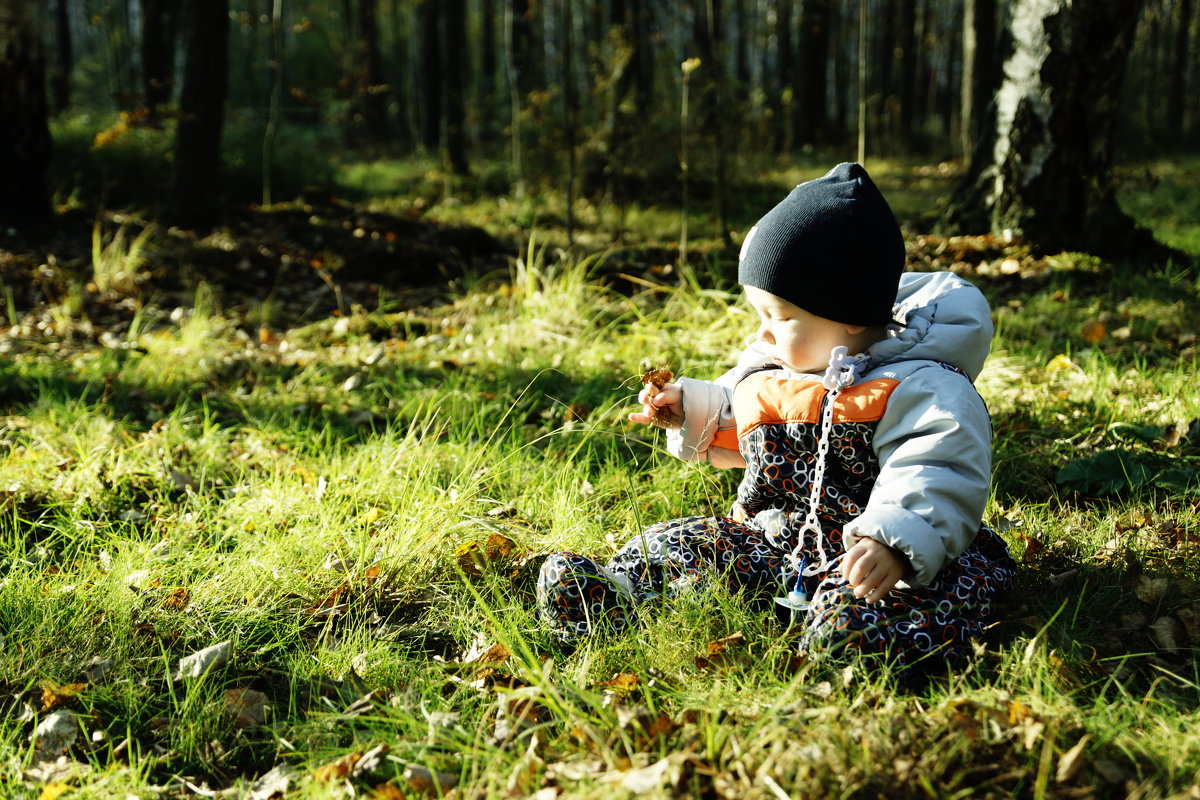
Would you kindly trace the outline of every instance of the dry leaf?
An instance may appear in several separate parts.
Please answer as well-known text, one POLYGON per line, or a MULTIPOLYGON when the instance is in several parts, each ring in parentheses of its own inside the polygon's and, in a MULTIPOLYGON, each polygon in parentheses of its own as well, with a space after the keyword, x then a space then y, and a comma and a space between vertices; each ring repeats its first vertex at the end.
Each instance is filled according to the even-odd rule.
POLYGON ((640 679, 638 675, 633 673, 621 673, 616 675, 610 680, 597 683, 594 687, 607 693, 611 693, 621 698, 629 698, 639 689, 640 679))
POLYGON ((1134 586, 1134 593, 1139 599, 1148 604, 1155 605, 1161 600, 1169 585, 1169 579, 1165 577, 1153 577, 1141 574, 1136 580, 1134 586))
POLYGON ((95 656, 85 663, 83 669, 84 675, 90 683, 95 684, 100 682, 112 669, 115 665, 114 659, 107 657, 95 656))
POLYGON ((1103 321, 1098 320, 1094 320, 1087 323, 1083 326, 1082 337, 1087 343, 1098 343, 1107 337, 1108 333, 1107 326, 1103 321))
POLYGON ((514 541, 498 533, 491 533, 485 541, 472 540, 459 545, 455 551, 457 562, 464 573, 471 577, 481 577, 484 569, 490 566, 504 564, 518 548, 514 541))
POLYGON ((403 776, 410 790, 424 794, 444 794, 455 788, 458 784, 458 776, 435 771, 415 765, 410 765, 405 768, 403 776))
POLYGON ((1174 652, 1181 648, 1182 629, 1178 621, 1171 617, 1165 616, 1157 619, 1150 625, 1150 637, 1161 650, 1174 652))
POLYGON ((187 607, 190 602, 190 592, 184 587, 178 587, 167 594, 160 605, 164 609, 178 611, 182 611, 187 607))
POLYGON ((706 655, 696 657, 695 662, 698 669, 708 669, 726 667, 735 660, 729 650, 744 644, 745 638, 741 631, 735 633, 717 640, 708 642, 706 646, 706 655))
POLYGON ((69 783, 53 781, 45 785, 39 795, 37 800, 55 800, 67 792, 72 788, 69 783))
POLYGON ((231 641, 227 640, 196 652, 179 660, 174 680, 199 677, 211 669, 225 664, 228 660, 232 651, 231 641))
POLYGON ((65 750, 73 745, 78 737, 81 728, 75 716, 70 710, 59 710, 53 712, 38 724, 31 736, 36 752, 36 757, 40 760, 55 759, 65 750))
POLYGON ((1082 767, 1084 752, 1090 736, 1085 734, 1077 744, 1064 753, 1060 759, 1056 771, 1056 782, 1064 783, 1073 779, 1082 767))
POLYGON ((364 754, 360 751, 351 753, 318 767, 313 773, 313 779, 319 783, 328 783, 346 778, 364 754))
POLYGON ((224 712, 235 719, 235 723, 238 727, 259 726, 265 723, 268 706, 268 699, 266 695, 256 690, 250 689, 231 689, 224 692, 223 699, 224 712))
MULTIPOLYGON (((666 365, 646 370, 641 377, 641 383, 648 388, 653 389, 656 394, 662 391, 665 385, 673 379, 673 373, 666 365)), ((653 419, 657 419, 661 415, 667 413, 666 409, 650 405, 646 415, 653 419)))
POLYGON ((258 778, 251 786, 246 800, 270 800, 275 797, 281 797, 286 795, 296 774, 294 770, 285 765, 277 766, 267 773, 258 778))
POLYGON ((550 720, 550 713, 539 701, 542 689, 531 686, 521 688, 501 695, 498 703, 492 742, 496 744, 502 744, 514 738, 532 726, 550 720))
POLYGON ((86 684, 80 683, 74 683, 62 685, 47 681, 40 682, 42 711, 51 711, 58 708, 68 702, 79 692, 86 688, 86 684))

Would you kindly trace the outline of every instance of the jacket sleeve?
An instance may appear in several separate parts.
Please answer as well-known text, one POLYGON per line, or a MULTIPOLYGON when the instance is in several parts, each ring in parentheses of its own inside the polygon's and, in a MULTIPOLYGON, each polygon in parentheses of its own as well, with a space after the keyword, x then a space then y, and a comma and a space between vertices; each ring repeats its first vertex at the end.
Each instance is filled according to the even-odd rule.
POLYGON ((733 391, 739 378, 749 369, 768 363, 764 353, 752 344, 742 354, 736 366, 713 382, 680 377, 677 382, 681 389, 684 419, 680 428, 667 430, 667 444, 669 452, 686 461, 706 461, 721 468, 746 467, 738 446, 736 422, 732 407, 733 391))
POLYGON ((916 371, 896 386, 874 436, 881 470, 864 512, 844 527, 846 547, 851 547, 859 538, 870 537, 908 555, 913 571, 904 578, 911 587, 926 587, 944 565, 960 555, 971 543, 979 529, 990 486, 991 462, 991 428, 986 406, 970 382, 962 376, 934 364, 916 371))

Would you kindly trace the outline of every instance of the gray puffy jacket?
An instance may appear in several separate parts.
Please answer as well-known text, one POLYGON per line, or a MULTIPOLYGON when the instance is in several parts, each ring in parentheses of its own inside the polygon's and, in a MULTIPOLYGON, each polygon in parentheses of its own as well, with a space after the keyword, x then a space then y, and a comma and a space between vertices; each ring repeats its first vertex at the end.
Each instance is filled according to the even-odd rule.
MULTIPOLYGON (((989 352, 993 330, 987 302, 978 289, 950 272, 902 274, 893 316, 904 325, 891 327, 888 337, 857 356, 859 382, 883 378, 899 381, 875 430, 872 444, 881 469, 864 511, 843 527, 846 548, 862 537, 873 538, 908 555, 914 570, 905 580, 911 586, 926 586, 943 565, 963 552, 977 533, 990 488, 991 430, 987 409, 971 383, 941 364, 956 366, 974 382, 989 352)), ((736 367, 713 382, 680 378, 684 418, 681 429, 668 431, 668 447, 673 454, 688 461, 706 461, 721 467, 745 466, 732 435, 736 428, 731 402, 735 384, 747 371, 770 363, 757 342, 745 349, 736 367)), ((820 376, 776 371, 771 374, 797 380, 820 380, 820 376)))

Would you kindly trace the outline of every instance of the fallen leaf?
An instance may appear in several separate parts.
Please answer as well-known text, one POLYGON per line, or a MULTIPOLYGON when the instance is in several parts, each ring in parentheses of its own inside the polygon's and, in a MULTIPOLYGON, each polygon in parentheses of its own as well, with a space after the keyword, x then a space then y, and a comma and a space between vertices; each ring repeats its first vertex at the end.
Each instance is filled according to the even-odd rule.
POLYGON ((84 675, 90 683, 95 684, 101 682, 106 675, 110 672, 115 665, 115 660, 109 657, 95 656, 90 659, 85 664, 83 668, 84 675))
POLYGON ((313 773, 313 779, 318 783, 328 783, 346 778, 364 754, 360 751, 348 754, 318 767, 313 773))
POLYGON ((161 603, 161 607, 168 610, 181 611, 185 609, 190 602, 190 594, 187 588, 183 587, 178 587, 167 594, 161 603))
POLYGON ((1148 604, 1155 605, 1161 600, 1169 585, 1169 579, 1165 577, 1153 577, 1145 575, 1139 575, 1134 584, 1134 593, 1139 599, 1148 604))
POLYGON ((1093 320, 1084 324, 1082 331, 1082 338, 1089 343, 1098 343, 1107 337, 1108 331, 1106 324, 1102 321, 1098 320, 1093 320))
POLYGON ((463 543, 456 548, 455 555, 460 568, 470 577, 481 577, 485 569, 491 566, 505 563, 517 548, 516 543, 507 537, 493 532, 484 541, 474 540, 463 543))
POLYGON ((732 648, 738 647, 744 644, 745 638, 741 631, 735 633, 717 640, 711 641, 706 644, 706 655, 697 656, 695 660, 697 668, 706 669, 721 668, 727 666, 734 660, 728 651, 732 648))
POLYGON ((640 687, 640 677, 634 673, 621 673, 616 675, 610 680, 597 683, 594 688, 611 693, 621 698, 630 698, 640 687))
POLYGON ((1178 621, 1172 617, 1166 616, 1156 619, 1150 626, 1150 637, 1159 649, 1169 652, 1174 652, 1180 649, 1183 631, 1178 621))
POLYGON ((409 765, 404 770, 403 777, 411 791, 418 792, 422 794, 444 794, 455 788, 459 784, 458 776, 440 772, 416 765, 409 765))
POLYGON ((350 778, 355 781, 362 781, 380 770, 384 766, 386 754, 391 750, 387 744, 380 744, 364 753, 351 770, 350 778))
POLYGON ((650 793, 662 787, 664 783, 674 784, 679 772, 679 765, 674 757, 667 757, 640 769, 635 769, 622 773, 618 773, 620 786, 636 795, 650 793))
POLYGON ((63 783, 86 776, 91 772, 91 765, 75 761, 65 756, 45 758, 38 755, 35 761, 28 767, 22 770, 21 775, 26 781, 42 784, 56 783, 63 783))
POLYGON ((236 727, 262 726, 265 722, 268 708, 268 698, 264 693, 251 689, 235 689, 225 691, 223 697, 223 704, 225 713, 234 718, 236 727))
POLYGON ((228 661, 232 651, 231 641, 227 640, 205 648, 179 660, 174 680, 199 677, 203 675, 211 669, 221 666, 228 661))
POLYGON ((550 720, 550 712, 540 703, 541 691, 540 687, 528 686, 500 695, 495 718, 495 724, 492 740, 493 744, 502 744, 511 740, 535 725, 550 720))
POLYGON ((55 800, 67 792, 72 788, 70 783, 53 781, 44 786, 38 797, 38 800, 55 800))
POLYGON ((1090 736, 1085 734, 1078 743, 1062 755, 1057 766, 1055 780, 1059 783, 1064 783, 1073 779, 1078 773, 1083 764, 1084 752, 1090 736))
POLYGON ((80 683, 74 683, 62 685, 48 681, 44 681, 40 683, 42 711, 52 711, 68 702, 81 691, 86 688, 86 684, 80 683))
POLYGON ((297 773, 294 769, 285 765, 279 765, 260 777, 251 786, 246 800, 269 800, 276 797, 282 797, 286 795, 297 773))
POLYGON ((70 710, 59 710, 53 712, 39 723, 31 735, 37 757, 41 760, 55 759, 65 750, 73 745, 79 736, 80 729, 79 722, 70 710))

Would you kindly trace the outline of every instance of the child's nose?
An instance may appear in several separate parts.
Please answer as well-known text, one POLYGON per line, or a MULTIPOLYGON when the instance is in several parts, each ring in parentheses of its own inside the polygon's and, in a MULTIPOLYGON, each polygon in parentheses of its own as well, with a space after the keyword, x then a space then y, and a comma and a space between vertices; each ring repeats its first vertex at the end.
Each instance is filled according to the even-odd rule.
POLYGON ((767 325, 762 323, 758 331, 758 337, 764 342, 768 344, 774 344, 774 339, 767 325))

